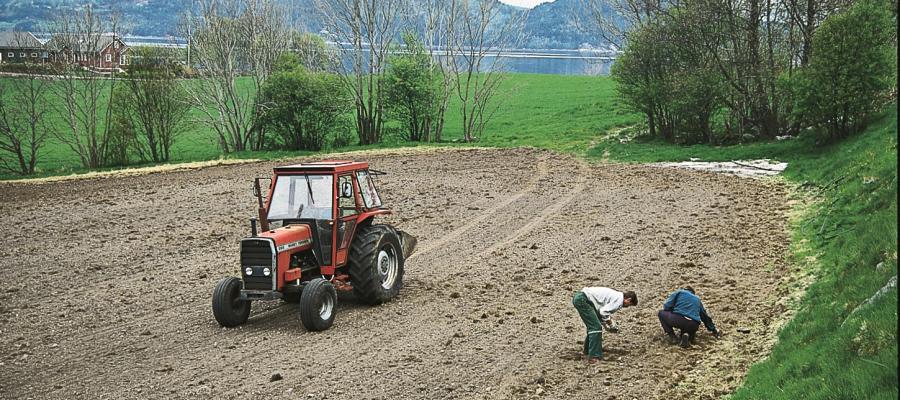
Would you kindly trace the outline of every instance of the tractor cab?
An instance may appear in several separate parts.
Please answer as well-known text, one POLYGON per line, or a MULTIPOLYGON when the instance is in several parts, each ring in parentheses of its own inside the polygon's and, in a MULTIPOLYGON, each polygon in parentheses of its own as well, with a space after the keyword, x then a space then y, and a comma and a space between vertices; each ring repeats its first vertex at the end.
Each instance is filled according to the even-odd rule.
POLYGON ((310 330, 326 330, 333 321, 337 290, 351 292, 362 302, 378 305, 396 296, 402 284, 405 259, 411 255, 416 243, 415 238, 389 225, 374 223, 376 216, 392 213, 383 207, 373 176, 384 174, 369 169, 368 163, 347 161, 324 161, 276 167, 265 194, 262 189, 261 178, 254 180, 254 191, 258 205, 258 217, 251 220, 251 236, 241 241, 241 278, 224 278, 214 290, 213 307, 217 321, 224 326, 236 326, 244 323, 249 315, 250 301, 282 299, 289 302, 299 302, 302 323, 310 330))
POLYGON ((260 213, 263 231, 268 231, 270 227, 281 227, 293 224, 307 224, 314 232, 317 244, 315 251, 324 272, 329 273, 334 269, 346 264, 350 241, 357 225, 380 215, 391 214, 390 210, 383 209, 373 176, 378 173, 368 170, 368 163, 345 161, 323 161, 279 167, 275 169, 265 207, 265 217, 260 213))

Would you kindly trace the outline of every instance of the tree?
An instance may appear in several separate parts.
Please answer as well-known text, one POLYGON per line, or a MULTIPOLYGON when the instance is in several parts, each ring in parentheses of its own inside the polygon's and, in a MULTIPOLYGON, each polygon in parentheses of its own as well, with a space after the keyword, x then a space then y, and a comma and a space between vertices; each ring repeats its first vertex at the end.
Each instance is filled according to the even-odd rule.
POLYGON ((119 81, 114 79, 119 71, 110 70, 107 77, 94 69, 100 58, 100 52, 107 44, 120 38, 117 18, 103 19, 90 6, 83 9, 60 14, 53 29, 53 37, 46 46, 60 54, 56 81, 52 86, 59 101, 58 111, 64 122, 65 128, 54 132, 57 138, 76 153, 84 167, 95 168, 106 165, 110 140, 109 130, 112 111, 112 95, 119 81))
POLYGON ((299 63, 309 70, 315 72, 335 70, 339 66, 332 50, 323 38, 311 33, 306 33, 294 32, 292 36, 292 41, 290 45, 291 52, 296 55, 299 63))
POLYGON ((722 139, 713 133, 712 116, 723 107, 723 80, 713 62, 708 49, 702 42, 693 26, 694 15, 689 8, 672 10, 627 35, 628 46, 612 68, 612 75, 618 84, 617 88, 628 105, 646 115, 651 136, 658 136, 667 141, 690 144, 704 142, 717 145, 722 139))
POLYGON ((389 114, 406 123, 408 131, 405 138, 412 141, 429 141, 438 124, 439 113, 437 107, 440 101, 442 77, 433 65, 431 56, 413 32, 405 32, 404 37, 405 46, 398 50, 399 55, 392 56, 385 80, 385 96, 388 107, 389 114))
POLYGON ((199 79, 183 82, 190 104, 202 114, 201 122, 209 126, 216 132, 221 149, 225 152, 258 149, 264 140, 264 132, 256 122, 264 110, 264 102, 257 98, 277 59, 287 47, 289 36, 284 10, 272 0, 199 0, 200 18, 190 18, 187 22, 193 60, 198 66, 199 79), (251 77, 251 84, 238 83, 238 77, 248 73, 251 77))
POLYGON ((125 116, 130 120, 137 139, 135 149, 142 158, 157 162, 164 162, 169 160, 172 146, 178 134, 183 131, 188 113, 188 108, 184 106, 187 98, 182 87, 175 79, 181 67, 177 64, 176 57, 170 50, 157 48, 136 48, 131 56, 132 62, 123 81, 123 89, 117 100, 125 116))
POLYGON ((897 27, 892 12, 882 3, 871 1, 861 1, 844 13, 832 16, 823 23, 813 38, 813 50, 808 66, 795 79, 798 92, 796 113, 807 123, 820 129, 826 140, 833 140, 843 138, 864 128, 870 114, 881 111, 888 93, 896 83, 896 48, 892 32, 897 27))
POLYGON ((400 18, 407 9, 407 0, 316 0, 317 8, 322 11, 325 28, 330 35, 329 39, 345 47, 345 56, 338 61, 347 67, 339 69, 343 82, 353 97, 356 110, 357 133, 362 145, 377 143, 381 140, 385 115, 385 103, 383 94, 384 78, 389 52, 398 33, 400 18))
MULTIPOLYGON (((350 101, 339 76, 333 73, 310 70, 300 64, 300 60, 294 55, 289 55, 295 59, 293 68, 276 71, 264 87, 264 95, 270 103, 262 119, 264 125, 275 133, 275 147, 293 150, 306 150, 317 151, 323 148, 329 135, 335 132, 342 115, 349 111, 350 101)), ((280 65, 291 64, 283 60, 280 65)))
MULTIPOLYGON (((18 77, 0 80, 0 153, 0 169, 24 175, 30 175, 34 173, 40 150, 53 127, 47 121, 47 114, 50 109, 50 81, 44 77, 50 70, 42 65, 27 62, 18 69, 18 77)), ((29 33, 15 33, 14 41, 25 49, 27 41, 34 40, 29 33)))
POLYGON ((460 112, 462 116, 464 140, 468 142, 474 141, 482 134, 487 123, 499 107, 496 96, 503 77, 504 64, 502 56, 506 48, 514 47, 521 39, 522 29, 527 13, 515 14, 503 19, 501 12, 502 4, 493 0, 449 0, 448 21, 448 60, 451 72, 454 76, 455 93, 460 102, 460 112))
POLYGON ((611 3, 612 17, 606 15, 607 6, 594 0, 585 0, 592 4, 600 36, 625 43, 626 47, 617 75, 626 85, 620 89, 630 102, 640 99, 634 106, 646 114, 651 133, 658 133, 666 140, 684 142, 705 141, 715 143, 774 138, 779 135, 796 133, 799 129, 794 91, 783 82, 791 82, 794 74, 805 66, 816 51, 808 38, 828 16, 842 8, 849 0, 697 0, 636 2, 631 0, 615 0, 611 3), (635 46, 632 40, 653 35, 662 36, 635 46), (622 32, 621 28, 630 29, 623 39, 615 32, 622 32), (667 93, 678 94, 666 100, 667 93), (653 90, 654 97, 645 96, 653 90), (654 31, 645 35, 639 32, 654 31))

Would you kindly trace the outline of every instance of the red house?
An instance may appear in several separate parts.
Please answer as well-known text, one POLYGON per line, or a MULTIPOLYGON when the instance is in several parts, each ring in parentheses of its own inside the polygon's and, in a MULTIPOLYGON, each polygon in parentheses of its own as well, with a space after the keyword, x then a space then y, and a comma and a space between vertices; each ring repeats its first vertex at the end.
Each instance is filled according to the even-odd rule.
POLYGON ((129 48, 119 35, 105 33, 107 34, 55 34, 47 43, 45 47, 51 50, 53 61, 59 63, 78 64, 86 68, 104 72, 122 71, 124 66, 128 64, 128 57, 127 52, 129 48))

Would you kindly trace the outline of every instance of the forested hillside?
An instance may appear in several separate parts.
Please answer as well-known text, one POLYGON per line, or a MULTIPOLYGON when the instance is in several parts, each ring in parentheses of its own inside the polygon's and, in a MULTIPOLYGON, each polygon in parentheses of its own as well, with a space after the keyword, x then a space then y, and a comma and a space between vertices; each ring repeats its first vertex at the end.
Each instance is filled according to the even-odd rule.
MULTIPOLYGON (((132 34, 154 36, 179 35, 178 22, 188 11, 192 2, 177 0, 10 0, 0 2, 0 30, 14 30, 47 31, 54 16, 67 10, 79 9, 90 5, 102 13, 119 13, 128 32, 132 34)), ((602 45, 599 38, 583 31, 572 20, 579 12, 579 0, 557 0, 552 3, 545 3, 529 11, 506 5, 501 11, 508 14, 529 12, 529 17, 525 26, 524 39, 518 46, 525 48, 577 48, 585 43, 596 46, 602 45)), ((293 9, 293 20, 299 30, 318 32, 322 27, 322 20, 315 6, 315 0, 280 0, 293 9)))

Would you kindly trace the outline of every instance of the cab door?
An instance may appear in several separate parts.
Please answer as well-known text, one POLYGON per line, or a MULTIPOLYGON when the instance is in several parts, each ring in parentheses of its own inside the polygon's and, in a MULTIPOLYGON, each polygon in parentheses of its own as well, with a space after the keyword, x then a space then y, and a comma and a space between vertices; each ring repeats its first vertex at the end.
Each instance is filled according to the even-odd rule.
POLYGON ((359 213, 359 204, 358 188, 353 178, 352 174, 339 175, 338 182, 338 188, 339 192, 338 201, 338 219, 336 236, 338 247, 336 253, 335 265, 339 267, 346 264, 351 243, 357 223, 357 217, 359 213))

